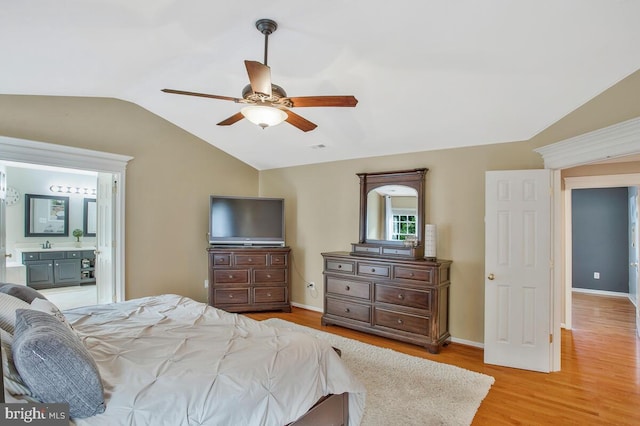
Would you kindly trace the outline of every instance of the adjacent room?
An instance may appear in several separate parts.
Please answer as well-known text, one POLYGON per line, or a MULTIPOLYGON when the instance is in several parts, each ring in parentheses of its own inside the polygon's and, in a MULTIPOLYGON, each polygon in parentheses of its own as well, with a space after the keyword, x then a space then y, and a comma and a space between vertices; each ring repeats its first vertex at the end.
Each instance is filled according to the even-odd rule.
POLYGON ((569 1, 385 3, 359 0, 345 4, 250 1, 226 5, 201 2, 61 2, 54 5, 12 2, 0 13, 0 51, 7 60, 0 69, 0 260, 0 327, 5 401, 27 404, 63 402, 62 413, 79 426, 153 424, 354 425, 639 424, 638 201, 640 182, 640 31, 638 2, 569 1))

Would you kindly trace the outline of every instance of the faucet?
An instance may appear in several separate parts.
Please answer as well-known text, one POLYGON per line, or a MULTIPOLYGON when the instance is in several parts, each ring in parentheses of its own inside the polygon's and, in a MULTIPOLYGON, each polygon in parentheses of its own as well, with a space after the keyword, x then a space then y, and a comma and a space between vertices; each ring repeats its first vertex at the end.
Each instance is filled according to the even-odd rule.
POLYGON ((47 240, 46 242, 42 244, 42 248, 45 249, 50 249, 51 247, 51 245, 49 241, 47 240))

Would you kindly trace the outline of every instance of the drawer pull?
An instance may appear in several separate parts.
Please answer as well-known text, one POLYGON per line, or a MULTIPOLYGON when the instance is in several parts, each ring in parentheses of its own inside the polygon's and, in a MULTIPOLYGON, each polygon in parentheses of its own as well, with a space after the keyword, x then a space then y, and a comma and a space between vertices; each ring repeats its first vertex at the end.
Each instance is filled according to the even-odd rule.
POLYGON ((233 279, 235 277, 233 275, 229 275, 228 277, 229 279, 233 279))
POLYGON ((341 269, 342 267, 342 266, 340 263, 338 266, 338 269, 341 269))
POLYGON ((400 299, 400 300, 404 299, 404 295, 402 294, 398 294, 398 299, 400 299))
POLYGON ((345 290, 348 291, 350 291, 350 286, 346 285, 348 286, 345 286, 345 290))
POLYGON ((371 272, 374 273, 375 273, 375 268, 371 268, 371 272))
POLYGON ((345 308, 344 312, 347 313, 351 312, 350 311, 350 308, 345 308))
POLYGON ((410 277, 414 277, 414 273, 412 271, 409 275, 410 277))
POLYGON ((398 319, 397 322, 399 324, 403 324, 403 323, 402 319, 398 319))
POLYGON ((248 262, 252 263, 250 262, 252 262, 252 258, 248 258, 248 262))
POLYGON ((267 297, 271 297, 273 295, 271 293, 267 293, 267 297))
POLYGON ((233 299, 233 295, 231 294, 230 293, 228 297, 231 299, 233 299))
POLYGON ((273 276, 271 274, 267 274, 266 276, 267 278, 271 278, 273 276))

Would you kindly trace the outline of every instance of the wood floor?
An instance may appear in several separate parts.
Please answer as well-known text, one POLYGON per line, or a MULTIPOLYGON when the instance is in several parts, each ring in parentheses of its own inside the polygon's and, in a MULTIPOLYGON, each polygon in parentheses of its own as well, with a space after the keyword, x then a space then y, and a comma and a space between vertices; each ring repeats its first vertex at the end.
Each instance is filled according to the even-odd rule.
POLYGON ((560 372, 546 374, 483 364, 483 351, 477 348, 452 343, 436 355, 430 354, 423 348, 334 326, 321 327, 319 313, 302 309, 294 308, 292 313, 254 313, 247 316, 260 320, 275 317, 412 355, 454 365, 493 376, 496 380, 475 416, 473 425, 495 425, 508 424, 531 425, 640 425, 640 342, 635 333, 635 311, 632 304, 626 299, 576 293, 573 297, 573 330, 562 330, 562 368, 560 372))

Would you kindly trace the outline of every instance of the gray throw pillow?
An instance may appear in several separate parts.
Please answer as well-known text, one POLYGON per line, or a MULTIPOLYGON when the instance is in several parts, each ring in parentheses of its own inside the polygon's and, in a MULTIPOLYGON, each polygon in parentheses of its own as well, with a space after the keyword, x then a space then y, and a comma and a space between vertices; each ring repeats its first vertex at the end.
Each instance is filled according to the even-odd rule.
POLYGON ((31 303, 35 298, 46 299, 46 297, 36 290, 25 285, 21 285, 8 283, 0 283, 0 293, 4 293, 18 298, 26 302, 27 303, 31 303))
POLYGON ((104 412, 105 407, 103 386, 96 363, 75 333, 50 314, 34 310, 18 309, 16 313, 16 320, 12 350, 14 362, 20 375, 35 397, 43 403, 58 403, 65 402, 69 404, 70 417, 81 418, 89 417, 104 412))

